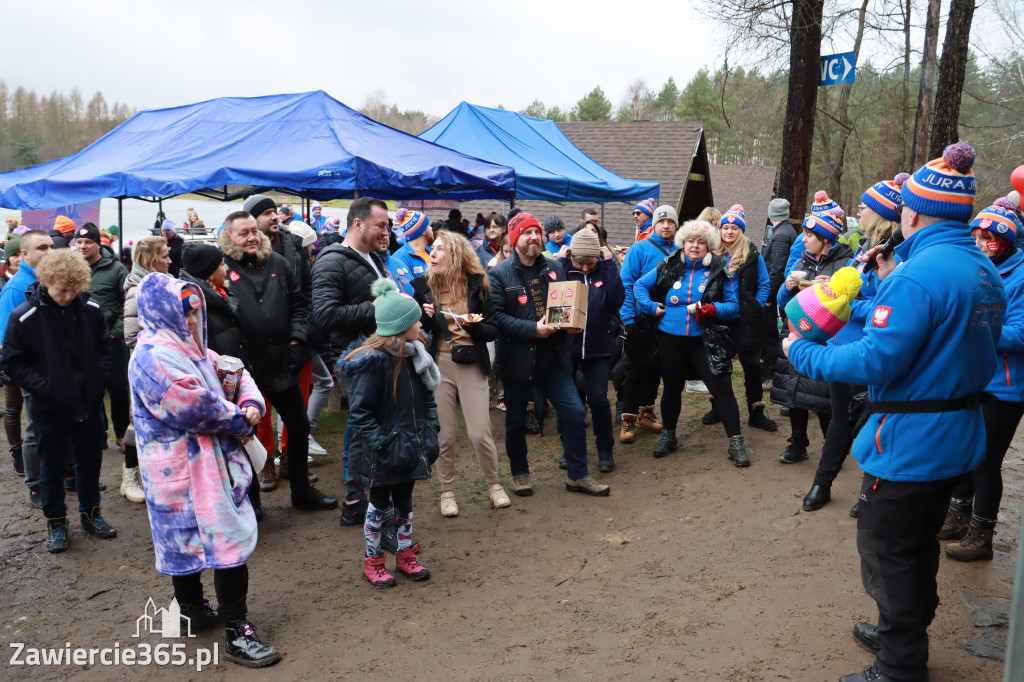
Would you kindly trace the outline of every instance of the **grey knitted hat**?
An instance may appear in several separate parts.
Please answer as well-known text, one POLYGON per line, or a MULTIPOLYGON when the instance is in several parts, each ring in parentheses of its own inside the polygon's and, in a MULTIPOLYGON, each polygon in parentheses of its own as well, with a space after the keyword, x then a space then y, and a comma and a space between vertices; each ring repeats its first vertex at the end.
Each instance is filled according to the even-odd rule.
POLYGON ((777 198, 770 201, 768 213, 771 220, 776 221, 781 221, 789 219, 790 215, 790 202, 783 198, 777 198))
POLYGON ((565 231, 565 226, 561 218, 557 215, 552 214, 546 217, 543 222, 544 233, 546 236, 555 231, 561 230, 565 231))

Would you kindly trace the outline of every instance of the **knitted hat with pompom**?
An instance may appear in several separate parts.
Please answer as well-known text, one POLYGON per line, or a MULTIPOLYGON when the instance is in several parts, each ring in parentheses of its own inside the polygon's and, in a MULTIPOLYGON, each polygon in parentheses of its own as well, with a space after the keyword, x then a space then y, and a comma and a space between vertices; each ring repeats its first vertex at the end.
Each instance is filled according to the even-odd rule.
POLYGON ((719 227, 729 224, 738 225, 745 234, 745 217, 743 205, 735 204, 726 212, 722 216, 719 222, 719 227))
POLYGON ((851 315, 850 302, 856 298, 861 288, 862 280, 860 273, 854 267, 844 267, 837 271, 829 281, 820 282, 802 291, 787 304, 785 311, 791 331, 802 338, 816 343, 823 344, 841 330, 849 320, 851 315))
POLYGON ((371 287, 371 292, 376 298, 375 308, 376 332, 379 336, 394 336, 402 334, 415 324, 421 318, 422 310, 413 298, 399 291, 397 285, 390 279, 383 278, 375 281, 371 287))
POLYGON ((837 203, 829 198, 828 194, 824 190, 820 190, 815 193, 811 210, 812 214, 817 214, 829 211, 838 207, 837 203))
POLYGON ((959 142, 946 147, 941 158, 930 161, 917 170, 903 185, 901 194, 905 206, 926 216, 966 222, 972 215, 977 183, 972 168, 977 153, 967 142, 959 142))
POLYGON ((902 205, 901 189, 906 180, 910 178, 909 173, 899 173, 891 181, 887 180, 879 181, 865 191, 861 198, 861 202, 871 209, 882 218, 897 223, 900 219, 899 209, 902 205))

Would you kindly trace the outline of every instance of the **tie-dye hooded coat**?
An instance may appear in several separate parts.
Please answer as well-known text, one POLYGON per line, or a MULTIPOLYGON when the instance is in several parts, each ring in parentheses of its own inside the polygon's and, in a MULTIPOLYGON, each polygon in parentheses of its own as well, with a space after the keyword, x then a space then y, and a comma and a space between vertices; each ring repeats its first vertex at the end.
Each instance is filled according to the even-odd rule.
POLYGON ((257 532, 256 518, 246 495, 252 478, 251 464, 238 438, 251 436, 255 429, 246 422, 240 406, 252 405, 265 412, 262 396, 247 372, 243 374, 237 405, 226 400, 213 363, 219 356, 206 347, 206 308, 202 293, 195 285, 156 272, 143 278, 137 290, 140 330, 137 345, 128 367, 140 467, 155 548, 157 571, 169 575, 189 575, 207 568, 228 568, 244 564, 256 546, 257 532), (202 303, 203 349, 198 348, 187 328, 181 300, 182 288, 193 289, 202 303))

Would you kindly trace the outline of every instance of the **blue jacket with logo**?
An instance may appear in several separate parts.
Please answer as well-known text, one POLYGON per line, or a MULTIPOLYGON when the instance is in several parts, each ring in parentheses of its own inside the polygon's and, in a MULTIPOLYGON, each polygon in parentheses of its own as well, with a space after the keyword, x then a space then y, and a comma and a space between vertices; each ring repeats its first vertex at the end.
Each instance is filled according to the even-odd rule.
MULTIPOLYGON (((858 269, 861 273, 862 285, 857 299, 851 302, 851 316, 847 324, 842 327, 835 337, 828 341, 829 345, 842 345, 855 342, 863 338, 865 325, 874 308, 874 299, 881 281, 878 276, 877 269, 873 269, 865 274, 864 269, 866 263, 858 262, 856 258, 861 255, 863 248, 858 248, 855 258, 849 260, 847 265, 858 269)), ((897 263, 902 262, 898 255, 893 254, 897 263)))
MULTIPOLYGON (((966 224, 958 221, 944 221, 925 227, 896 248, 904 262, 879 285, 873 309, 861 340, 841 347, 818 345, 799 338, 790 345, 789 360, 799 372, 819 381, 836 381, 854 385, 868 385, 871 402, 942 400, 958 398, 984 391, 996 371, 996 351, 1006 307, 1006 295, 1001 278, 992 263, 976 247, 966 224)), ((865 472, 881 479, 896 481, 934 481, 950 478, 972 470, 985 457, 986 435, 981 406, 974 408, 942 413, 870 415, 853 444, 853 454, 865 472)))
POLYGON ((380 257, 390 278, 395 282, 401 292, 410 296, 413 294, 413 288, 411 283, 414 278, 408 273, 407 269, 402 262, 395 259, 394 255, 390 254, 385 251, 380 257))
POLYGON ((997 369, 994 377, 988 386, 987 392, 1004 401, 1013 402, 1024 402, 1024 252, 1018 250, 997 267, 1003 281, 1007 299, 1006 315, 997 347, 997 369))
POLYGON ((571 242, 571 236, 566 233, 561 243, 555 242, 549 238, 546 243, 546 251, 556 257, 563 246, 570 246, 571 242))
MULTIPOLYGON (((666 295, 665 306, 666 313, 659 320, 659 329, 669 334, 680 336, 702 336, 701 326, 694 315, 688 312, 688 304, 700 302, 710 273, 702 261, 694 261, 680 253, 686 266, 681 278, 666 295)), ((656 267, 639 279, 634 286, 634 296, 636 300, 637 309, 653 316, 659 305, 650 298, 658 275, 656 267)), ((716 311, 714 319, 724 322, 737 318, 739 314, 739 304, 735 287, 725 283, 723 287, 724 302, 715 303, 716 311)))
POLYGON ((613 260, 599 260, 595 268, 587 275, 574 268, 570 258, 560 258, 558 262, 566 274, 567 280, 580 282, 588 286, 588 305, 585 328, 582 333, 569 336, 570 348, 574 357, 583 359, 615 356, 616 352, 616 326, 614 318, 625 297, 625 291, 618 271, 613 260))
POLYGON ((26 293, 28 289, 37 279, 34 270, 22 260, 18 271, 0 291, 0 344, 2 344, 7 325, 11 314, 17 307, 26 302, 26 293))
POLYGON ((625 291, 625 298, 620 313, 623 325, 633 324, 636 310, 636 306, 634 298, 634 285, 643 275, 655 271, 657 264, 673 253, 678 248, 672 239, 666 240, 660 237, 656 233, 652 233, 647 239, 636 243, 627 251, 621 267, 621 277, 625 291))
MULTIPOLYGON (((394 262, 394 272, 409 278, 410 281, 415 278, 426 273, 429 266, 429 261, 425 261, 412 247, 409 243, 406 243, 390 257, 394 262), (398 272, 404 270, 406 272, 398 272)), ((430 249, 428 246, 426 250, 429 254, 430 249)))

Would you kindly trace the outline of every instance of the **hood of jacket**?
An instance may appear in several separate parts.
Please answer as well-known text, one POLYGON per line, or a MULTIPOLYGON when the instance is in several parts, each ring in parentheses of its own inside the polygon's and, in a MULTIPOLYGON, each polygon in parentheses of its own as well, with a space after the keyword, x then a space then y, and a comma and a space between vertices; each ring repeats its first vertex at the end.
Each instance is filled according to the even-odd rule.
POLYGON ((242 247, 237 246, 230 238, 226 229, 221 231, 218 241, 218 245, 226 256, 240 263, 255 263, 256 267, 262 267, 266 262, 273 251, 268 237, 259 231, 260 241, 260 246, 255 256, 249 256, 242 247))
POLYGON ((206 359, 207 343, 207 313, 204 295, 198 286, 190 282, 181 281, 160 273, 151 273, 142 280, 137 289, 138 315, 141 329, 138 338, 138 345, 149 344, 171 348, 194 360, 206 359), (202 349, 198 347, 187 326, 183 310, 181 294, 183 289, 188 289, 199 298, 203 335, 202 349))
POLYGON ((379 349, 369 349, 349 359, 348 355, 354 351, 365 341, 367 337, 361 336, 345 349, 339 360, 339 368, 343 375, 350 376, 363 372, 375 370, 384 367, 391 367, 394 355, 379 349))

